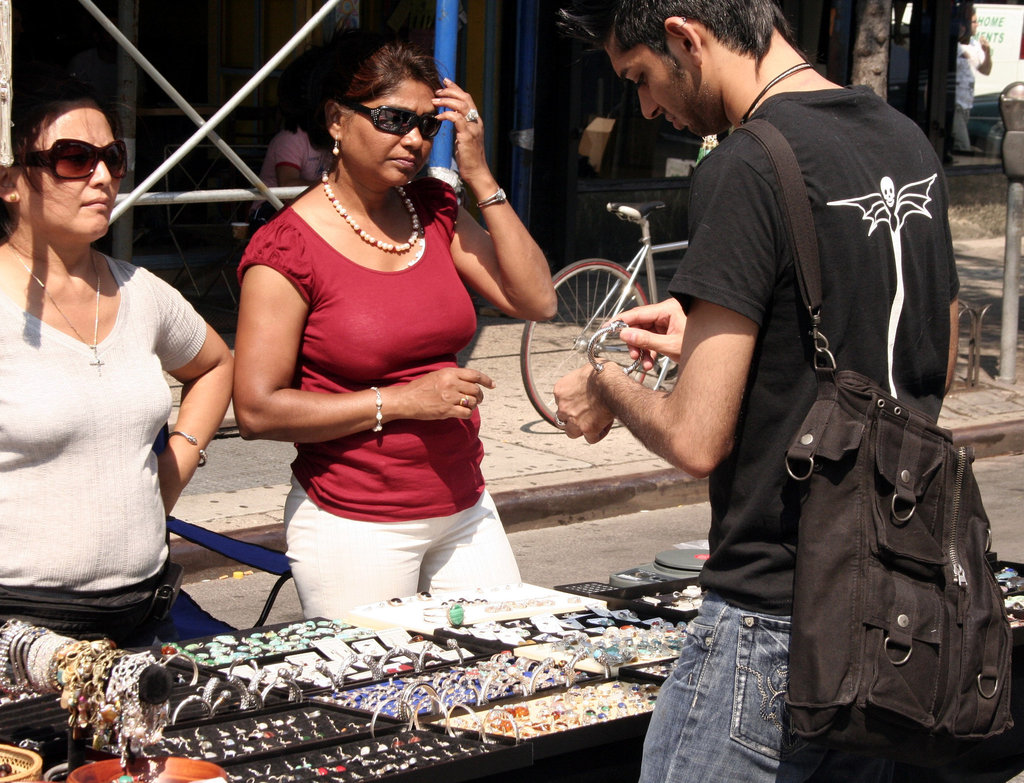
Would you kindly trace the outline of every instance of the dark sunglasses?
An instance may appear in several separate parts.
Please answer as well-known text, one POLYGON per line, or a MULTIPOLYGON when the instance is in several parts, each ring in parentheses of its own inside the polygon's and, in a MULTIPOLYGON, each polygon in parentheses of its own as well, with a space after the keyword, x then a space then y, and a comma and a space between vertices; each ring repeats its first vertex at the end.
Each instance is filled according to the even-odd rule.
POLYGON ((355 102, 346 100, 342 103, 348 107, 369 116, 374 127, 386 133, 398 135, 406 135, 414 128, 418 127, 422 136, 426 138, 433 138, 439 131, 443 122, 433 113, 418 115, 411 111, 387 106, 370 108, 355 102))
POLYGON ((127 171, 127 153, 124 141, 117 140, 103 147, 97 147, 81 140, 59 139, 48 150, 27 152, 24 157, 24 165, 45 167, 51 170, 57 178, 68 180, 88 179, 95 171, 100 159, 105 164, 111 176, 116 179, 124 177, 127 171))

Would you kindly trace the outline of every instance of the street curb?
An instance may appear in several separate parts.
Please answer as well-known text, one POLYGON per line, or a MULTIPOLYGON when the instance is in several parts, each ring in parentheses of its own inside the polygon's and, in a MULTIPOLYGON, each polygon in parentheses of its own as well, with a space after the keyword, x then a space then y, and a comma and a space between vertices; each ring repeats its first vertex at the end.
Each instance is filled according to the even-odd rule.
MULTIPOLYGON (((649 509, 657 509, 700 502, 707 499, 707 481, 695 479, 675 469, 665 469, 620 477, 573 482, 553 486, 495 492, 493 498, 507 532, 512 532, 566 524, 649 509)), ((213 578, 241 569, 236 562, 189 541, 173 536, 170 546, 171 559, 185 568, 186 575, 193 581, 204 578, 213 578)), ((281 551, 286 549, 283 524, 278 523, 250 527, 231 534, 236 539, 281 551)))
MULTIPOLYGON (((493 497, 507 532, 513 532, 573 523, 593 519, 707 501, 707 480, 693 478, 673 468, 621 476, 566 483, 558 485, 495 492, 493 497)), ((983 458, 1024 453, 1024 419, 1005 422, 961 427, 954 430, 954 444, 973 446, 976 458, 983 458)), ((240 568, 235 562, 190 542, 173 537, 170 547, 172 560, 182 565, 191 581, 215 577, 240 568)), ((235 533, 234 538, 281 551, 286 549, 283 524, 276 523, 252 527, 235 533)))
POLYGON ((955 445, 969 445, 973 447, 976 458, 983 458, 1024 453, 1024 419, 986 424, 964 426, 953 431, 955 445))
POLYGON ((696 479, 676 469, 664 469, 625 476, 595 479, 558 485, 507 491, 494 494, 494 499, 506 531, 511 532, 572 523, 655 508, 663 508, 700 502, 707 499, 707 479, 696 479))

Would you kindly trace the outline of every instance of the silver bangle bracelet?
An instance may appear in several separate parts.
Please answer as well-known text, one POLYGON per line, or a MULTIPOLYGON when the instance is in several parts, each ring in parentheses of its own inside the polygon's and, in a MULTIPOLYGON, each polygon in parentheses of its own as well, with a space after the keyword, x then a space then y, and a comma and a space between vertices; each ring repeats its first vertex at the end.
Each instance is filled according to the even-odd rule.
POLYGON ((199 458, 198 467, 203 467, 207 461, 207 453, 199 444, 197 438, 180 430, 174 430, 169 433, 168 438, 175 436, 181 436, 192 445, 197 447, 199 452, 199 458))
POLYGON ((496 204, 507 202, 507 196, 504 190, 500 188, 491 196, 482 200, 477 202, 477 207, 480 208, 496 204))
MULTIPOLYGON (((596 352, 603 344, 606 337, 617 337, 621 331, 629 326, 624 321, 615 320, 595 332, 588 343, 587 354, 590 363, 596 372, 602 372, 604 368, 604 362, 597 362, 596 352)), ((639 370, 642 364, 642 354, 627 368, 622 368, 627 375, 639 370)))

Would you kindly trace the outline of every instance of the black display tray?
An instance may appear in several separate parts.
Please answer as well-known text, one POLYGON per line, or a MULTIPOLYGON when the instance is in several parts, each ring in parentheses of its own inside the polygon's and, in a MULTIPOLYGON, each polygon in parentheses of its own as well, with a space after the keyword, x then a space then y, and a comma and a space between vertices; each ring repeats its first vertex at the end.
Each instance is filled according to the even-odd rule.
MULTIPOLYGON (((60 707, 60 696, 56 694, 47 694, 0 705, 0 743, 25 747, 36 751, 43 757, 45 768, 64 761, 68 754, 68 711, 60 707)), ((171 712, 187 697, 195 693, 200 685, 192 686, 178 681, 172 687, 169 702, 171 712)), ((173 661, 170 667, 175 674, 185 674, 174 670, 173 661)))
POLYGON ((373 637, 376 633, 370 629, 361 629, 344 622, 312 617, 310 620, 275 624, 174 642, 167 646, 180 650, 180 654, 194 660, 201 670, 212 674, 224 669, 234 661, 254 661, 261 665, 266 662, 277 662, 290 655, 314 650, 314 642, 319 639, 337 638, 346 632, 351 632, 355 638, 360 640, 373 637), (259 634, 261 639, 286 629, 294 628, 308 625, 310 632, 303 641, 270 652, 260 649, 253 655, 252 645, 243 643, 252 640, 259 634), (233 654, 227 658, 210 658, 202 654, 216 643, 234 648, 233 654))
POLYGON ((43 758, 45 767, 66 760, 68 749, 68 712, 60 707, 58 695, 43 695, 15 701, 0 706, 0 744, 26 747, 39 753, 43 758))
MULTIPOLYGON (((316 646, 318 641, 329 643, 337 639, 328 633, 324 633, 311 640, 310 645, 304 648, 296 647, 278 652, 252 657, 237 656, 234 662, 242 666, 253 664, 261 669, 285 662, 289 657, 306 654, 313 654, 325 661, 330 661, 329 656, 316 646)), ((355 652, 359 652, 359 647, 366 645, 382 651, 389 649, 388 643, 381 635, 387 632, 362 629, 339 623, 348 629, 360 631, 354 638, 340 640, 355 652)), ((235 633, 206 637, 176 644, 180 648, 196 645, 206 646, 217 639, 231 636, 248 638, 257 633, 262 634, 295 625, 297 623, 284 623, 276 625, 249 629, 235 633)), ((224 677, 231 664, 223 659, 215 663, 197 661, 185 651, 189 661, 195 661, 200 672, 209 677, 224 677)), ((397 676, 412 676, 415 667, 406 663, 404 658, 395 658, 378 681, 397 676)), ((296 683, 303 692, 313 692, 324 689, 324 683, 297 678, 296 683)), ((444 649, 446 640, 430 634, 409 634, 410 641, 430 641, 444 649)), ((462 644, 464 660, 470 660, 487 652, 478 646, 462 644)), ((433 670, 452 665, 452 661, 429 657, 425 661, 424 670, 433 670)), ((369 675, 369 666, 359 661, 355 665, 360 673, 355 681, 362 683, 375 681, 369 675)), ((272 690, 278 700, 283 700, 288 695, 286 686, 280 685, 272 690)), ((191 669, 191 664, 178 657, 172 662, 185 669, 191 669)), ((335 622, 319 620, 315 622, 335 622)))
MULTIPOLYGON (((376 712, 376 708, 359 706, 341 703, 332 699, 332 694, 339 693, 328 689, 308 693, 307 697, 311 702, 330 704, 354 712, 370 715, 376 712)), ((423 700, 424 709, 419 710, 418 714, 426 721, 441 714, 437 708, 437 703, 432 699, 427 698, 423 700)), ((383 685, 379 683, 354 683, 343 689, 342 694, 350 694, 354 692, 383 685)), ((579 684, 599 679, 600 675, 583 671, 577 671, 575 682, 579 684)), ((406 685, 411 685, 415 677, 410 677, 408 682, 401 680, 394 686, 396 697, 406 685)), ((564 688, 564 685, 554 685, 537 691, 538 695, 551 692, 558 688, 564 688)), ((506 693, 496 698, 489 693, 492 701, 513 697, 506 693)), ((459 702, 475 708, 475 702, 459 702)), ((388 713, 382 710, 380 714, 385 717, 388 713)), ((392 698, 388 698, 385 703, 391 703, 392 698)))
MULTIPOLYGON (((520 741, 533 747, 533 760, 541 760, 560 755, 602 746, 610 743, 643 737, 650 722, 651 712, 647 712, 545 734, 524 738, 520 741)), ((517 698, 495 701, 476 711, 483 718, 490 710, 551 696, 559 691, 553 689, 536 694, 528 699, 517 698)), ((440 731, 445 729, 445 718, 438 718, 430 723, 440 731)), ((478 731, 464 731, 463 735, 478 738, 478 731)), ((568 690, 561 687, 561 692, 568 690)), ((630 678, 620 678, 626 681, 630 678)), ((459 715, 461 711, 453 714, 459 715)))
POLYGON ((566 635, 581 632, 594 637, 600 636, 610 625, 621 626, 633 624, 659 616, 650 606, 640 603, 635 606, 610 608, 610 615, 592 611, 585 608, 553 614, 555 618, 569 618, 576 621, 580 627, 561 626, 557 632, 549 631, 536 626, 532 618, 497 621, 487 624, 478 624, 456 628, 439 628, 434 631, 437 637, 458 639, 465 647, 475 646, 486 649, 490 654, 528 646, 553 642, 566 635), (513 645, 508 640, 483 638, 474 635, 474 630, 494 624, 509 628, 513 625, 527 631, 528 637, 513 645), (631 616, 616 616, 615 612, 628 612, 631 616))
POLYGON ((602 583, 589 582, 555 586, 555 590, 583 595, 604 601, 610 609, 627 609, 646 619, 658 617, 675 622, 683 621, 687 622, 698 614, 696 610, 679 610, 672 607, 639 600, 644 597, 671 596, 672 593, 693 585, 699 585, 699 577, 695 576, 669 581, 637 585, 620 588, 608 585, 606 590, 591 592, 583 592, 593 587, 600 587, 602 583))
POLYGON ((402 724, 380 716, 372 728, 369 716, 327 704, 303 702, 272 705, 261 709, 221 714, 208 718, 178 722, 165 728, 163 740, 145 748, 148 756, 182 756, 200 759, 218 764, 254 761, 279 756, 283 752, 301 751, 370 737, 374 730, 379 734, 397 730, 402 724))
POLYGON ((254 763, 234 763, 222 765, 232 781, 265 780, 274 775, 286 775, 289 783, 301 783, 308 780, 346 782, 357 780, 384 780, 405 783, 460 783, 499 773, 530 767, 533 762, 533 747, 524 743, 515 744, 501 741, 486 743, 468 737, 453 737, 426 728, 400 731, 366 740, 325 746, 320 748, 286 753, 254 763), (397 769, 381 774, 371 774, 370 770, 379 768, 392 763, 397 769), (401 769, 402 759, 416 758, 415 762, 401 769))
POLYGON ((665 682, 669 674, 674 667, 678 657, 673 658, 666 658, 642 663, 626 664, 619 667, 618 674, 620 678, 661 685, 665 682))

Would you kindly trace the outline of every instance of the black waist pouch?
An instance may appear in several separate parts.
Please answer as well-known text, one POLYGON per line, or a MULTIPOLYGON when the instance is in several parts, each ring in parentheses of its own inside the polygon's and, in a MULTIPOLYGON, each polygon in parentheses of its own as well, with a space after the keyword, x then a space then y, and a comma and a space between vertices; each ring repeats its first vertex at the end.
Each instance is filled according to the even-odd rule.
POLYGON ((180 587, 183 570, 181 566, 168 560, 160 573, 133 586, 109 591, 74 592, 52 589, 31 589, 0 586, 0 619, 17 619, 77 638, 110 638, 117 641, 147 621, 163 619, 168 614, 180 587))

